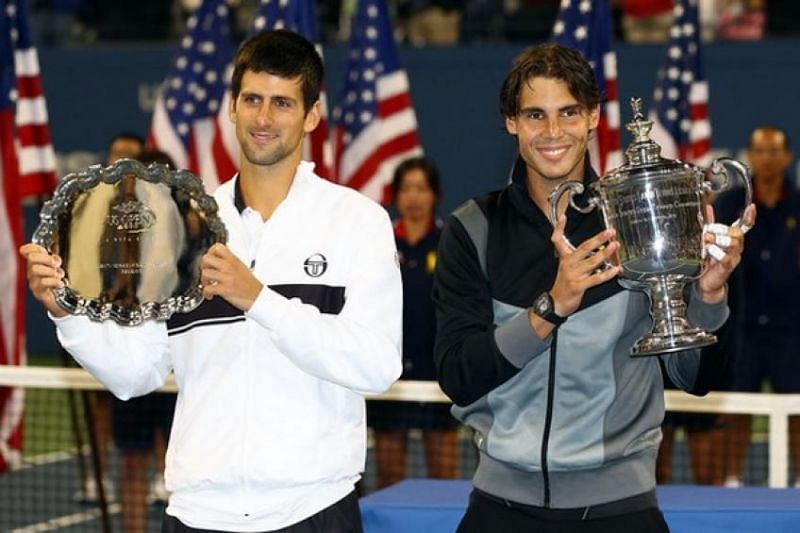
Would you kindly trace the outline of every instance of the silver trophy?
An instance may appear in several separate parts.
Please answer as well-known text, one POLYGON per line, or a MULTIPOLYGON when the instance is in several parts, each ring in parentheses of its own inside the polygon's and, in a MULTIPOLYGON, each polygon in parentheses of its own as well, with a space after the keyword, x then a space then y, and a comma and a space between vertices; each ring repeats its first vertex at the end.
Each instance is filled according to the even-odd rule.
POLYGON ((40 214, 40 223, 33 236, 33 241, 62 258, 66 287, 54 290, 55 301, 71 314, 84 314, 96 321, 111 320, 133 327, 148 319, 167 320, 174 312, 189 312, 203 301, 199 265, 201 257, 212 244, 226 241, 226 230, 218 216, 216 200, 205 193, 201 180, 187 170, 170 170, 166 165, 156 163, 146 166, 135 160, 121 160, 107 167, 95 164, 84 171, 67 175, 59 184, 52 199, 45 204, 40 214))
MULTIPOLYGON (((619 259, 622 270, 620 282, 628 288, 646 291, 650 298, 651 330, 634 344, 630 353, 635 356, 647 356, 701 347, 717 342, 714 335, 691 325, 686 318, 686 305, 683 294, 685 285, 699 277, 703 271, 705 253, 702 239, 708 193, 717 193, 730 188, 734 183, 730 176, 737 176, 745 188, 745 207, 752 202, 752 189, 749 169, 740 162, 727 158, 714 159, 709 169, 661 157, 659 145, 650 139, 649 134, 653 124, 642 115, 640 99, 631 99, 634 117, 626 127, 633 135, 633 140, 625 152, 626 163, 610 172, 591 185, 586 206, 577 206, 573 196, 584 192, 583 183, 574 181, 563 182, 550 194, 550 220, 555 226, 558 216, 558 206, 563 193, 569 193, 569 206, 583 213, 588 213, 599 206, 606 227, 615 229, 619 245, 619 259)), ((733 224, 741 227, 741 219, 733 224)))

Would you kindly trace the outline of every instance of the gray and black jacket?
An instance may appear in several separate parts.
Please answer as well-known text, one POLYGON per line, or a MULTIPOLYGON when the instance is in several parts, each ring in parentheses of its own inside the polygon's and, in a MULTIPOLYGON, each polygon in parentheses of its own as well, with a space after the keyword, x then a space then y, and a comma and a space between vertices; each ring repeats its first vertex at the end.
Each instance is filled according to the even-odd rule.
MULTIPOLYGON (((557 508, 592 506, 647 492, 655 487, 655 464, 664 412, 663 385, 660 360, 675 385, 694 394, 703 394, 722 367, 720 352, 687 351, 659 357, 631 358, 630 347, 651 325, 645 293, 623 289, 615 279, 586 291, 579 309, 543 341, 530 326, 526 310, 538 295, 553 287, 558 263, 551 241, 552 225, 527 194, 524 164, 518 162, 511 182, 505 189, 467 201, 448 218, 440 241, 434 289, 438 323, 435 356, 440 386, 454 402, 453 415, 474 429, 481 460, 473 481, 477 488, 498 497, 525 504, 557 508)), ((700 301, 693 286, 689 288, 688 318, 693 324, 712 331, 720 328, 729 315, 726 301, 711 306, 700 301)), ((575 246, 604 229, 598 211, 586 215, 568 209, 566 234, 575 246)), ((584 179, 587 184, 598 178, 589 168, 584 179)), ((576 196, 576 204, 585 205, 585 198, 576 196)))

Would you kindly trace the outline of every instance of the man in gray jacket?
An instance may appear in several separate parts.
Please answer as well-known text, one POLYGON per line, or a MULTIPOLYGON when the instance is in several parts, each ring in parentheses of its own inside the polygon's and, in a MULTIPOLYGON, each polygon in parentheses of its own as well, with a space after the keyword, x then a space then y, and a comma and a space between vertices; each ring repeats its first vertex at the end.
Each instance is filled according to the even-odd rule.
MULTIPOLYGON (((474 429, 480 459, 468 510, 459 528, 460 532, 529 531, 667 531, 655 497, 655 465, 664 406, 660 361, 678 387, 696 394, 706 393, 707 378, 719 371, 719 361, 694 350, 658 357, 630 358, 630 347, 651 325, 646 294, 624 289, 616 280, 620 268, 598 269, 605 261, 613 261, 619 247, 613 230, 605 229, 599 211, 583 214, 562 204, 555 229, 547 219, 550 191, 566 180, 582 181, 587 186, 598 178, 588 163, 587 143, 599 120, 600 93, 590 66, 577 51, 555 44, 542 44, 526 50, 514 62, 500 93, 500 109, 508 133, 516 137, 519 153, 511 183, 504 189, 472 199, 456 210, 446 223, 440 243, 434 292, 438 326, 435 355, 440 384, 455 403, 454 415, 474 429), (574 250, 567 244, 565 236, 578 245, 574 250)), ((742 230, 730 228, 722 239, 705 233, 704 242, 725 248, 720 260, 708 256, 704 274, 690 287, 688 318, 693 324, 713 332, 727 320, 726 281, 740 260, 743 243, 742 230)), ((753 225, 755 209, 749 206, 744 220, 753 225)))

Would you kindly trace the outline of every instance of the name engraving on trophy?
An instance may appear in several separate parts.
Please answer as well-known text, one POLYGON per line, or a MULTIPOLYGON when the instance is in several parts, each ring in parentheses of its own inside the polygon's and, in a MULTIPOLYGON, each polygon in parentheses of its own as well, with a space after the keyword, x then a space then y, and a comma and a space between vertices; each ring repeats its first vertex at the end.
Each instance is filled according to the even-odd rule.
POLYGON ((699 203, 695 200, 690 201, 677 201, 667 204, 643 204, 617 210, 616 214, 611 213, 611 218, 620 218, 625 220, 629 223, 637 223, 651 221, 656 221, 661 222, 675 219, 679 217, 684 209, 697 209, 699 203))
POLYGON ((155 213, 142 203, 137 201, 129 200, 112 207, 111 212, 107 217, 107 224, 114 229, 118 231, 133 234, 145 232, 155 224, 156 220, 155 213))
POLYGON ((100 270, 115 270, 122 274, 141 274, 143 271, 151 269, 167 269, 171 264, 167 262, 137 263, 130 263, 114 262, 112 263, 102 263, 98 266, 100 270))
POLYGON ((119 236, 113 236, 105 238, 103 242, 106 243, 136 243, 144 241, 139 235, 121 235, 119 236))
POLYGON ((616 197, 613 205, 617 207, 609 213, 611 219, 622 219, 627 225, 646 224, 662 224, 685 218, 700 209, 700 202, 694 184, 687 183, 660 187, 644 190, 631 191, 627 194, 621 194, 616 197))

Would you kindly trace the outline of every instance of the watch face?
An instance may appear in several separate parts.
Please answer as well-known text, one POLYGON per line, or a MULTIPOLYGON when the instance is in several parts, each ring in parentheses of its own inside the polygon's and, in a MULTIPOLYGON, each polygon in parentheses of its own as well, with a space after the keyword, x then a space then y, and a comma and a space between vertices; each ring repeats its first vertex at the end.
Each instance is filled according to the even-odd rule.
POLYGON ((536 311, 538 315, 543 316, 549 313, 550 309, 550 302, 546 294, 541 294, 537 299, 535 303, 536 311))

